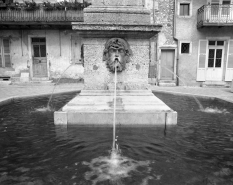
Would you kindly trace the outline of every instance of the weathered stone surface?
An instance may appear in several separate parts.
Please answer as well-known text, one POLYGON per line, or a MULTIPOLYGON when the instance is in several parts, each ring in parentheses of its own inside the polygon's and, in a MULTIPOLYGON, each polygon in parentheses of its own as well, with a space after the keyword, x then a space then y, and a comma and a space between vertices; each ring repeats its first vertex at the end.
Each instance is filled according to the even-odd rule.
POLYGON ((147 9, 143 7, 143 1, 141 0, 121 0, 117 1, 113 0, 96 0, 98 1, 93 1, 92 6, 90 6, 84 9, 84 22, 89 23, 96 23, 101 22, 118 24, 121 23, 131 24, 133 23, 137 24, 150 23, 150 10, 147 9))
MULTIPOLYGON (((114 74, 110 72, 106 67, 106 65, 103 59, 104 44, 106 43, 107 39, 103 39, 99 38, 100 39, 88 39, 84 40, 84 60, 85 66, 84 77, 85 89, 93 89, 103 90, 108 88, 112 89, 114 81, 114 74), (93 66, 97 66, 94 69, 93 66)), ((148 81, 149 59, 149 41, 140 43, 141 39, 138 40, 128 40, 131 49, 133 54, 130 58, 130 62, 126 64, 126 69, 120 73, 117 74, 117 81, 123 88, 128 90, 137 89, 149 89, 148 81)))
POLYGON ((67 113, 65 112, 60 111, 56 111, 55 113, 54 111, 54 124, 57 125, 67 125, 67 113))
POLYGON ((96 12, 98 13, 88 13, 84 14, 84 21, 88 23, 106 23, 123 24, 121 23, 130 24, 150 24, 150 15, 148 14, 144 14, 128 13, 122 14, 124 13, 100 13, 96 12))
MULTIPOLYGON (((128 33, 133 35, 133 33, 137 35, 137 38, 146 38, 148 39, 154 36, 161 30, 162 26, 160 25, 155 25, 129 24, 120 24, 114 25, 116 24, 102 23, 74 23, 76 22, 72 23, 72 28, 80 33, 80 35, 82 35, 85 37, 89 38, 88 34, 89 35, 92 36, 94 32, 95 35, 95 37, 110 37, 107 35, 115 33, 115 35, 119 35, 126 34, 128 33), (97 31, 98 33, 98 35, 95 34, 97 31), (87 34, 87 31, 91 31, 89 32, 87 34), (145 36, 142 35, 147 35, 145 36)), ((130 37, 130 35, 127 36, 130 37)))
MULTIPOLYGON (((164 37, 163 42, 158 43, 160 46, 165 45, 175 45, 177 44, 175 40, 174 39, 174 27, 173 29, 174 24, 174 20, 175 0, 154 0, 157 2, 158 6, 158 11, 155 11, 154 18, 154 23, 156 24, 160 24, 163 26, 161 31, 160 33, 161 37, 164 37)), ((150 15, 153 16, 153 13, 150 15)))
POLYGON ((93 0, 92 3, 93 6, 143 6, 143 0, 93 0))

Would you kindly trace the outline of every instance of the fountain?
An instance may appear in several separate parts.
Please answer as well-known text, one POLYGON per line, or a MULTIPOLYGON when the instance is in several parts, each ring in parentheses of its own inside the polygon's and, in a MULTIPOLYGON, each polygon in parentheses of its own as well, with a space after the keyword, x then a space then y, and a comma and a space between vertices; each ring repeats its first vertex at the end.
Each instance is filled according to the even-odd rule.
POLYGON ((129 125, 135 126, 140 125, 173 125, 177 124, 177 113, 170 108, 153 94, 148 83, 148 76, 150 56, 150 39, 158 34, 161 29, 161 25, 150 24, 150 11, 144 8, 142 0, 115 1, 113 0, 94 0, 92 5, 84 10, 84 23, 72 23, 73 30, 76 30, 78 34, 82 37, 83 43, 84 69, 84 88, 78 96, 73 99, 58 111, 54 112, 54 121, 56 125, 66 125, 70 124, 87 125, 112 125, 113 121, 112 117, 114 113, 114 124, 129 125), (114 112, 114 106, 116 111, 114 112))

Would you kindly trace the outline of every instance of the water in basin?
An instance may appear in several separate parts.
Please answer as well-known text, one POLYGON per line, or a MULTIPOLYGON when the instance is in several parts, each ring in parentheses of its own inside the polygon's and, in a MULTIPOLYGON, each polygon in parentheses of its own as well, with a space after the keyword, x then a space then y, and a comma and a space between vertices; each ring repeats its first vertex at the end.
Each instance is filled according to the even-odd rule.
MULTIPOLYGON (((167 127, 166 131, 161 127, 124 127, 116 124, 116 130, 117 142, 121 152, 111 156, 112 140, 112 127, 81 127, 69 126, 68 128, 60 127, 56 127, 53 122, 53 112, 49 111, 37 111, 46 106, 50 97, 32 98, 27 100, 19 101, 0 107, 0 185, 7 185, 18 184, 22 185, 63 184, 79 185, 104 184, 154 185, 158 184, 171 185, 205 185, 209 184, 224 185, 229 185, 233 184, 233 105, 223 101, 203 99, 199 99, 204 108, 218 110, 217 112, 211 111, 200 111, 198 105, 192 97, 178 96, 160 93, 154 94, 174 110, 178 112, 178 125, 174 127, 167 127)), ((76 95, 74 93, 63 95, 54 95, 52 107, 56 111, 76 95)))

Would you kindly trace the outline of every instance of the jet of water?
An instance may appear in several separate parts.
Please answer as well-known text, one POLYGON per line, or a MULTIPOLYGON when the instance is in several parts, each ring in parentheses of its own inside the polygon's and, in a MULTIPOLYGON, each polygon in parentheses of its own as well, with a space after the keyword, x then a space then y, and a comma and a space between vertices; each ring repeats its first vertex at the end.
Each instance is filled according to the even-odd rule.
MULTIPOLYGON (((172 71, 166 67, 162 65, 157 62, 154 62, 165 69, 176 76, 184 85, 186 89, 187 87, 187 86, 185 82, 183 81, 185 80, 183 80, 176 74, 172 71)), ((198 105, 200 110, 203 111, 204 109, 204 108, 198 99, 194 96, 192 96, 198 105)))
POLYGON ((53 94, 56 87, 59 83, 61 78, 66 71, 73 65, 75 64, 72 64, 68 66, 63 72, 60 76, 57 82, 56 82, 52 92, 50 96, 49 100, 47 104, 47 108, 48 110, 52 110, 50 107, 50 103, 52 99, 53 94))
POLYGON ((115 81, 114 88, 114 106, 113 121, 113 143, 112 150, 115 151, 116 149, 116 135, 115 137, 116 131, 116 127, 115 129, 116 121, 116 92, 117 78, 117 65, 115 65, 115 78, 114 83, 115 81))

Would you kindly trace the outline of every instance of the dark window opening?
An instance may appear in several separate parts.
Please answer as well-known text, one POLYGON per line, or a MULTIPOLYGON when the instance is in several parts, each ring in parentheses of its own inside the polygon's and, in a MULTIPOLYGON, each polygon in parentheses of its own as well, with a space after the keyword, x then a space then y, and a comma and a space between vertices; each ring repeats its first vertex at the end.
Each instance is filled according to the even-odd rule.
POLYGON ((209 45, 212 46, 210 45, 215 46, 215 41, 209 41, 209 45))
POLYGON ((189 16, 190 4, 180 4, 180 16, 189 16))
POLYGON ((182 43, 181 46, 181 53, 190 53, 190 43, 182 43))
POLYGON ((32 43, 42 43, 46 42, 46 39, 44 38, 32 38, 32 43))

